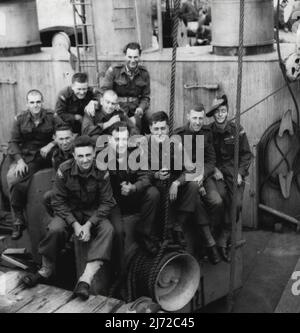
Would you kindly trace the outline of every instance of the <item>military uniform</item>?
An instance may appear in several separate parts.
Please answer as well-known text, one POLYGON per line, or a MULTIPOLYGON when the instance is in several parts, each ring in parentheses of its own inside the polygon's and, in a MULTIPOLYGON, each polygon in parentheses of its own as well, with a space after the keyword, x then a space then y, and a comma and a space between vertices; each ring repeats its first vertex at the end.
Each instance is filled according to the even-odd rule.
MULTIPOLYGON (((151 183, 151 179, 152 175, 150 171, 134 170, 129 169, 121 170, 125 168, 119 164, 118 160, 111 160, 109 168, 110 178, 114 196, 120 209, 119 214, 127 214, 140 213, 140 218, 135 228, 136 240, 142 247, 147 246, 152 238, 151 236, 153 231, 155 220, 159 207, 160 196, 158 191, 151 183), (121 183, 128 182, 136 186, 136 191, 127 196, 121 195, 121 183)), ((121 223, 121 217, 116 214, 114 221, 116 223, 121 223)), ((130 154, 131 150, 128 150, 128 157, 130 154)))
POLYGON ((79 133, 80 135, 81 129, 81 122, 76 120, 75 119, 75 115, 79 115, 83 117, 84 115, 84 110, 91 100, 98 101, 99 97, 99 91, 89 86, 86 96, 82 99, 77 98, 73 91, 71 86, 65 88, 59 93, 55 108, 55 111, 60 118, 66 123, 71 126, 74 133, 79 133))
POLYGON ((83 225, 89 220, 92 224, 92 238, 89 244, 87 260, 89 262, 95 260, 110 260, 113 235, 113 227, 107 218, 116 204, 113 196, 108 173, 98 170, 94 162, 91 169, 88 173, 81 173, 74 158, 61 164, 57 172, 53 189, 54 193, 52 203, 55 216, 48 226, 46 235, 39 245, 39 253, 54 263, 60 250, 64 248, 65 244, 70 234, 73 230, 71 226, 74 222, 78 222, 83 225))
MULTIPOLYGON (((220 219, 219 223, 224 224, 225 222, 224 229, 231 230, 231 210, 233 190, 234 160, 234 153, 235 137, 236 125, 230 121, 226 126, 224 130, 218 128, 215 123, 210 124, 213 135, 213 141, 216 153, 216 166, 222 173, 224 177, 224 180, 214 180, 211 185, 215 193, 217 193, 219 201, 223 201, 225 210, 225 216, 220 219)), ((239 141, 239 162, 238 173, 242 176, 243 180, 248 175, 248 171, 251 161, 252 156, 245 130, 240 126, 239 141)), ((244 186, 244 182, 238 187, 237 200, 237 220, 242 207, 244 186)), ((220 246, 224 246, 226 244, 220 244, 220 246)))
POLYGON ((51 152, 51 158, 52 166, 55 171, 57 171, 60 165, 64 162, 72 158, 73 158, 73 154, 71 150, 67 151, 64 151, 59 148, 59 147, 55 146, 51 152))
MULTIPOLYGON (((143 121, 145 124, 148 120, 146 112, 150 104, 150 77, 147 69, 143 66, 138 66, 133 75, 127 70, 127 66, 124 64, 119 64, 121 65, 112 66, 107 70, 100 89, 102 94, 107 90, 114 90, 117 94, 119 98, 119 103, 121 107, 127 114, 129 118, 134 116, 136 108, 140 107, 144 112, 143 121)), ((142 124, 139 117, 135 117, 137 127, 141 130, 142 124)))
MULTIPOLYGON (((74 157, 71 150, 66 152, 61 150, 60 148, 56 146, 51 152, 51 156, 52 168, 56 171, 62 163, 74 157)), ((43 196, 43 201, 47 211, 49 215, 53 216, 53 211, 51 203, 53 195, 53 191, 49 189, 43 196)))
POLYGON ((82 124, 82 135, 89 135, 96 143, 98 136, 106 134, 110 134, 111 126, 103 130, 103 123, 108 121, 114 116, 118 115, 121 121, 126 123, 128 127, 131 134, 138 134, 138 131, 133 124, 124 111, 120 110, 116 110, 110 114, 107 114, 102 111, 102 109, 98 109, 95 113, 94 118, 87 114, 84 116, 82 124))
POLYGON ((195 163, 196 161, 196 139, 197 135, 204 135, 204 174, 203 183, 205 190, 206 194, 202 198, 209 211, 211 212, 211 216, 213 224, 217 223, 220 216, 223 216, 224 212, 224 208, 222 203, 216 196, 211 185, 213 181, 211 177, 214 171, 216 160, 215 150, 213 144, 213 138, 211 130, 208 125, 203 125, 200 131, 196 133, 191 130, 188 124, 175 130, 175 134, 180 135, 184 144, 184 135, 192 135, 192 162, 195 163))
POLYGON ((54 117, 54 113, 48 110, 42 109, 40 115, 39 123, 36 125, 30 111, 25 111, 17 116, 14 122, 11 134, 11 139, 9 140, 8 153, 10 159, 15 162, 22 158, 28 166, 28 171, 24 177, 15 177, 14 174, 16 163, 12 163, 7 175, 8 185, 9 183, 11 205, 16 218, 23 220, 22 212, 26 204, 27 191, 33 174, 44 168, 51 167, 51 162, 49 156, 45 159, 40 155, 40 149, 52 141, 52 137, 54 133, 56 124, 60 121, 54 117))
MULTIPOLYGON (((199 134, 204 136, 204 179, 208 178, 209 176, 213 174, 215 165, 216 159, 215 151, 213 145, 213 139, 212 134, 210 129, 208 125, 203 125, 200 131, 196 133, 189 128, 189 123, 184 126, 180 127, 174 131, 174 135, 179 135, 182 140, 183 145, 184 143, 184 136, 188 135, 192 136, 192 150, 191 152, 192 156, 190 156, 193 163, 196 163, 196 138, 199 134)), ((186 150, 189 151, 191 147, 186 147, 186 150)))
MULTIPOLYGON (((163 164, 163 159, 169 157, 169 163, 168 167, 170 174, 170 184, 175 181, 179 182, 177 197, 175 201, 171 203, 171 212, 175 235, 180 231, 183 224, 186 223, 190 217, 196 225, 195 232, 198 233, 205 246, 209 247, 215 245, 214 240, 202 232, 209 223, 209 219, 204 204, 199 195, 198 183, 186 180, 186 175, 190 172, 194 172, 191 169, 192 164, 187 168, 187 163, 192 162, 184 160, 184 153, 182 143, 174 141, 170 145, 170 155, 166 152, 163 151, 163 143, 155 143, 154 137, 150 136, 148 138, 148 154, 149 162, 153 174, 165 167, 163 164), (155 159, 157 161, 156 168, 151 159, 155 159), (181 158, 181 168, 176 163, 181 158)), ((166 194, 166 183, 160 179, 156 179, 153 175, 155 185, 160 191, 162 199, 165 200, 166 194)))

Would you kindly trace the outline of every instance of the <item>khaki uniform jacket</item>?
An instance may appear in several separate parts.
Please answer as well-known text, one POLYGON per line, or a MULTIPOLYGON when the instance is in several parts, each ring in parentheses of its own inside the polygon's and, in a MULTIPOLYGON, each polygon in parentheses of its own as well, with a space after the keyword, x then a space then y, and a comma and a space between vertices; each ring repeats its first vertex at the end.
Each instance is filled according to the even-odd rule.
POLYGON ((112 209, 116 204, 112 191, 108 172, 104 172, 97 169, 95 161, 89 173, 81 173, 74 159, 71 159, 61 164, 57 172, 53 189, 53 193, 52 206, 55 214, 64 220, 70 225, 77 221, 83 220, 79 216, 88 216, 91 223, 96 225, 108 217, 112 209))

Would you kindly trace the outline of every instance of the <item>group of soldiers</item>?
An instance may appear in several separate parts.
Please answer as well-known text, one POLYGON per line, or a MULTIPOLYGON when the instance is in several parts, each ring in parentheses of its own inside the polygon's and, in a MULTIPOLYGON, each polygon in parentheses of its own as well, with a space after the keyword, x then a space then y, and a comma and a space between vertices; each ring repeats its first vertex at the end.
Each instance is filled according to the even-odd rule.
MULTIPOLYGON (((228 102, 225 95, 215 99, 207 113, 203 105, 196 105, 188 111, 185 125, 175 130, 174 134, 183 140, 173 141, 169 152, 170 162, 166 167, 163 157, 165 153, 164 144, 169 138, 169 118, 165 111, 149 112, 150 100, 150 77, 146 68, 140 65, 141 47, 136 43, 130 43, 124 48, 125 60, 124 64, 109 67, 99 91, 88 86, 88 76, 83 73, 75 73, 72 78, 72 85, 59 93, 54 112, 43 109, 43 93, 34 89, 27 92, 27 110, 19 114, 14 121, 8 148, 8 157, 11 161, 7 176, 13 220, 12 239, 19 239, 26 225, 25 212, 27 193, 33 175, 41 169, 52 167, 56 172, 53 188, 43 196, 51 221, 39 245, 39 253, 42 258, 41 268, 35 273, 26 274, 22 282, 29 287, 50 279, 55 273, 55 261, 73 232, 79 241, 88 242, 88 254, 85 268, 76 285, 74 295, 84 299, 88 298, 93 277, 105 261, 111 261, 113 239, 117 238, 120 256, 124 253, 122 233, 122 214, 139 213, 140 218, 135 227, 135 240, 140 247, 151 255, 156 255, 161 245, 162 204, 167 194, 172 212, 173 240, 184 245, 182 226, 191 220, 198 243, 204 248, 210 262, 215 265, 222 260, 230 262, 229 249, 231 225, 234 163, 235 124, 228 121, 228 102), (134 150, 143 146, 147 167, 130 168, 130 159, 134 150), (198 153, 197 139, 202 135, 204 140, 204 162, 204 168, 197 174, 198 153), (173 166, 179 155, 184 155, 190 151, 182 168, 178 170, 173 166), (113 154, 106 156, 106 169, 98 157, 103 153, 103 148, 109 148, 113 154), (192 147, 184 147, 184 136, 190 136, 192 147), (109 138, 104 146, 99 145, 99 141, 105 134, 109 138), (205 117, 213 117, 214 121, 209 125, 204 125, 205 117), (153 163, 153 152, 157 163, 153 163), (192 175, 192 180, 188 179, 187 175, 192 175), (140 139, 130 140, 133 136, 140 139)), ((241 127, 239 137, 238 199, 237 219, 241 210, 245 178, 251 161, 251 154, 246 134, 241 127)))

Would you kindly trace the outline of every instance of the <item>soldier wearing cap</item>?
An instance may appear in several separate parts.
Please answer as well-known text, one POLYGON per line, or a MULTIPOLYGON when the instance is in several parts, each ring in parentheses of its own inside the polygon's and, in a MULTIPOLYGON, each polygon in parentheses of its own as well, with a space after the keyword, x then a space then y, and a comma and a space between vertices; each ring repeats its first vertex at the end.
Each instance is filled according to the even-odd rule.
MULTIPOLYGON (((214 180, 211 184, 214 191, 218 196, 220 201, 224 203, 225 214, 220 216, 218 221, 219 231, 219 237, 217 241, 218 248, 222 258, 226 261, 230 260, 227 247, 230 237, 230 233, 232 220, 231 216, 232 206, 233 187, 234 165, 234 152, 236 132, 236 127, 235 123, 228 121, 228 103, 226 95, 222 95, 214 100, 211 108, 207 114, 208 117, 214 117, 214 122, 210 126, 213 136, 213 142, 216 153, 216 165, 213 176, 214 180)), ((237 221, 241 211, 243 198, 244 184, 245 177, 247 176, 252 157, 246 133, 242 127, 240 127, 239 136, 239 159, 237 185, 238 185, 237 204, 237 221)))
POLYGON ((14 221, 13 226, 12 239, 18 239, 22 236, 22 232, 25 227, 25 221, 23 213, 27 199, 27 192, 33 175, 40 170, 51 166, 50 152, 55 145, 52 137, 57 123, 59 123, 59 119, 57 119, 52 111, 43 108, 43 98, 42 93, 38 90, 34 89, 27 92, 27 110, 16 116, 11 133, 11 137, 9 141, 8 152, 8 157, 12 161, 7 176, 7 180, 10 192, 10 198, 14 221))
POLYGON ((101 171, 97 168, 95 160, 95 151, 94 144, 91 138, 87 136, 82 136, 75 139, 73 147, 73 158, 61 164, 57 171, 53 189, 53 194, 52 205, 54 212, 54 216, 47 228, 47 232, 45 236, 41 241, 39 245, 39 253, 42 257, 42 268, 36 273, 27 275, 23 278, 23 282, 27 287, 32 287, 38 283, 48 280, 54 273, 56 260, 60 252, 64 247, 70 235, 74 232, 75 237, 80 241, 87 244, 88 248, 87 260, 84 272, 80 277, 73 294, 85 300, 89 297, 90 286, 95 274, 101 267, 104 261, 109 261, 111 257, 111 253, 113 237, 113 228, 108 217, 116 203, 114 200, 108 172, 101 171))
POLYGON ((114 90, 119 97, 119 103, 121 108, 126 112, 128 116, 141 131, 144 132, 148 130, 148 125, 147 121, 148 117, 147 111, 150 104, 150 78, 149 73, 144 66, 139 65, 140 57, 142 52, 141 47, 138 43, 129 43, 124 47, 125 63, 118 65, 109 67, 101 85, 101 93, 103 94, 105 90, 114 90))
POLYGON ((95 112, 95 111, 98 106, 99 91, 96 89, 88 86, 88 77, 86 73, 75 73, 72 78, 72 85, 65 88, 59 93, 55 108, 56 114, 66 123, 71 127, 74 133, 80 134, 82 121, 84 115, 84 111, 91 113, 95 112))
MULTIPOLYGON (((187 114, 187 123, 183 126, 175 130, 174 133, 180 135, 184 144, 185 141, 184 136, 192 136, 192 147, 185 147, 185 150, 190 153, 191 162, 196 163, 197 151, 196 143, 197 141, 197 136, 204 136, 204 171, 202 175, 202 178, 199 182, 199 189, 202 199, 209 208, 213 211, 215 215, 221 214, 221 205, 220 201, 216 200, 210 186, 211 179, 210 178, 214 171, 216 160, 215 151, 213 145, 212 133, 209 126, 204 125, 205 115, 204 105, 200 104, 192 107, 187 114)), ((207 222, 206 227, 203 229, 206 235, 207 242, 206 246, 209 250, 208 254, 212 263, 217 263, 221 260, 217 250, 215 241, 210 231, 210 227, 207 222)))

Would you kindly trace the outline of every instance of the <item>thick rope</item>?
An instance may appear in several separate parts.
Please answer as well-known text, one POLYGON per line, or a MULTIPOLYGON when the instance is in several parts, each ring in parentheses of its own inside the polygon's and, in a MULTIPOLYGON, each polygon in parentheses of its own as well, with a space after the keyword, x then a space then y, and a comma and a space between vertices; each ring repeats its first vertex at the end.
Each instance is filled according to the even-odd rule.
MULTIPOLYGON (((175 96, 176 72, 176 67, 177 47, 178 45, 177 40, 179 20, 180 0, 174 0, 174 10, 172 36, 173 43, 172 52, 171 78, 170 93, 170 101, 169 124, 169 135, 172 136, 174 127, 174 118, 175 96)), ((155 259, 150 273, 148 287, 149 291, 152 292, 154 288, 157 272, 157 268, 168 245, 167 239, 168 237, 169 215, 169 191, 170 185, 169 180, 166 180, 164 188, 165 188, 164 207, 164 222, 162 240, 162 244, 157 255, 155 259)))
POLYGON ((234 285, 236 266, 235 260, 236 252, 236 221, 237 213, 236 209, 237 203, 237 183, 239 160, 239 141, 240 123, 241 101, 242 84, 243 70, 243 57, 244 49, 243 45, 244 37, 244 12, 245 8, 244 4, 244 0, 240 0, 240 11, 239 34, 238 63, 237 93, 236 100, 236 125, 234 155, 234 164, 233 187, 233 200, 232 211, 231 218, 232 216, 231 247, 231 255, 230 278, 228 300, 228 311, 231 312, 233 308, 234 301, 233 297, 234 289, 234 285))

